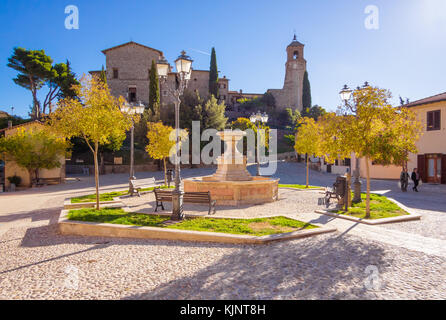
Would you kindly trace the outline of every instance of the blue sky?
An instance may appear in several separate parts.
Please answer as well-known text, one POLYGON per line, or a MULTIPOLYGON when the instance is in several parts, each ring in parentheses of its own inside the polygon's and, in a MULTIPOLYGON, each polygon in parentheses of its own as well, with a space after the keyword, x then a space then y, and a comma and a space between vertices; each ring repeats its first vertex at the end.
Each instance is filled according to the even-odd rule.
POLYGON ((25 117, 32 101, 30 92, 14 84, 15 70, 5 67, 15 45, 31 49, 44 49, 56 62, 71 61, 74 71, 79 75, 99 68, 106 62, 101 50, 132 40, 162 50, 171 63, 183 48, 193 57, 195 69, 209 69, 209 56, 200 52, 210 52, 211 46, 216 48, 219 71, 230 79, 230 89, 264 93, 269 88, 282 88, 284 77, 285 49, 292 39, 294 29, 299 41, 305 44, 305 54, 312 90, 313 103, 333 111, 339 103, 338 92, 345 82, 353 88, 366 80, 377 86, 391 90, 397 104, 399 95, 414 100, 446 91, 446 0, 321 0, 315 1, 293 0, 259 0, 181 1, 159 0, 136 1, 26 0, 1 0, 0 6, 0 109, 9 112, 14 105, 14 113, 25 117), (66 16, 64 10, 67 5, 76 5, 79 10, 79 30, 66 30, 64 24, 66 16), (376 5, 379 9, 379 30, 366 30, 364 23, 368 15, 363 12, 368 5, 376 5))

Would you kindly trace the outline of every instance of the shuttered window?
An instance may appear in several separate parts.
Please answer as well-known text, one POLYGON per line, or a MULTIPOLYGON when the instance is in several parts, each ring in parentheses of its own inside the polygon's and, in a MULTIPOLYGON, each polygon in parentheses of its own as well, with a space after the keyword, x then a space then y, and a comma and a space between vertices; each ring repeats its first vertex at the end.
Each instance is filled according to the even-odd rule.
POLYGON ((427 131, 440 130, 441 128, 441 111, 439 110, 435 110, 437 111, 431 111, 427 112, 427 131))

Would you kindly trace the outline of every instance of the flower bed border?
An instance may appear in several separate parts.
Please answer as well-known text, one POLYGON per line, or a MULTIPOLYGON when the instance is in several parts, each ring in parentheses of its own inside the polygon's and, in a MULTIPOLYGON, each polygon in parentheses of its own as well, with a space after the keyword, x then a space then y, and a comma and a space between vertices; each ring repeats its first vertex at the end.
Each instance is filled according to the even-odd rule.
MULTIPOLYGON (((148 227, 102 223, 69 220, 67 216, 69 211, 64 208, 61 212, 58 223, 59 232, 64 235, 92 236, 99 237, 140 238, 140 239, 166 240, 181 241, 206 242, 240 244, 267 244, 273 242, 296 239, 314 236, 327 233, 335 232, 338 229, 319 226, 317 228, 286 233, 262 236, 241 235, 224 233, 196 231, 153 227, 148 227)), ((227 218, 225 217, 212 217, 215 218, 227 218)))

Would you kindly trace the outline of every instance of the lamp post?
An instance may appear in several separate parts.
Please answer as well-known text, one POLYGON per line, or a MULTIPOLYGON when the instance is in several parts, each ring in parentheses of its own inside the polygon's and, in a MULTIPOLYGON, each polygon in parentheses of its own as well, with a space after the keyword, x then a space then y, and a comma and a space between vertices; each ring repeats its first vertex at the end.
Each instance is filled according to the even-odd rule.
MULTIPOLYGON (((346 108, 351 112, 357 117, 357 110, 356 103, 353 97, 353 91, 346 84, 342 89, 339 94, 341 99, 344 103, 346 108)), ((355 152, 355 170, 354 174, 355 180, 353 184, 354 188, 354 197, 352 202, 357 203, 361 203, 361 183, 359 179, 360 177, 360 161, 355 152)), ((361 87, 357 87, 357 90, 361 90, 370 86, 366 81, 361 89, 361 87)))
MULTIPOLYGON (((134 192, 131 181, 132 180, 136 179, 134 175, 134 121, 132 117, 131 135, 130 148, 130 161, 129 182, 129 192, 132 196, 134 192)), ((139 105, 131 105, 126 102, 121 108, 121 112, 132 115, 137 114, 143 114, 145 107, 140 101, 139 105)))
MULTIPOLYGON (((180 97, 183 93, 191 76, 191 68, 193 60, 188 56, 187 56, 185 51, 182 51, 180 56, 175 61, 176 69, 177 71, 175 84, 173 88, 171 86, 167 85, 166 91, 174 98, 175 110, 175 127, 176 145, 175 168, 175 188, 172 193, 172 211, 171 220, 181 220, 184 218, 183 207, 183 192, 181 186, 179 153, 180 149, 179 119, 180 97)), ((161 57, 157 63, 157 69, 161 84, 166 84, 170 66, 163 56, 161 57)))
POLYGON ((260 176, 260 139, 258 139, 259 135, 260 123, 267 123, 268 121, 268 114, 264 113, 262 114, 259 110, 257 113, 253 113, 250 117, 250 121, 256 125, 257 131, 257 146, 256 150, 257 158, 257 176, 260 176))

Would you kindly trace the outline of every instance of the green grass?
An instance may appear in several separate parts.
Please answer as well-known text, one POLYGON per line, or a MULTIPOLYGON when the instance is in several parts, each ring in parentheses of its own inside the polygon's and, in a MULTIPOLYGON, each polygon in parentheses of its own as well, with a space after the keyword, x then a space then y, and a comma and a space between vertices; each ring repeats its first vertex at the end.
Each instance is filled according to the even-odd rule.
MULTIPOLYGON (((99 198, 100 202, 108 201, 112 201, 116 197, 127 195, 129 194, 128 190, 123 190, 125 191, 119 191, 104 193, 100 194, 99 198)), ((95 202, 96 200, 96 194, 90 194, 88 195, 71 198, 71 203, 78 203, 95 202)), ((155 188, 153 187, 149 187, 151 188, 146 188, 139 190, 142 191, 151 191, 155 188)), ((159 188, 165 189, 169 187, 163 185, 159 188)), ((170 188, 174 188, 172 185, 170 188)))
MULTIPOLYGON (((400 216, 405 215, 409 214, 397 205, 393 202, 389 200, 384 196, 375 194, 370 194, 370 210, 371 215, 370 219, 379 219, 400 216)), ((353 203, 351 208, 349 208, 348 212, 341 210, 333 211, 336 213, 347 215, 359 218, 364 219, 366 214, 366 193, 362 193, 361 196, 362 202, 357 204, 353 203)), ((352 195, 353 198, 353 192, 352 195)))
POLYGON ((82 209, 70 210, 68 214, 68 219, 72 220, 105 223, 129 225, 157 227, 186 230, 202 231, 224 233, 259 236, 291 232, 306 229, 318 228, 317 226, 284 217, 261 218, 253 219, 229 219, 207 218, 199 218, 187 219, 179 223, 166 226, 162 224, 165 221, 170 220, 169 216, 152 215, 137 213, 129 213, 120 208, 105 208, 98 210, 90 208, 84 208, 82 209))
POLYGON ((307 188, 306 187, 305 185, 293 184, 279 184, 279 188, 287 188, 304 189, 317 189, 322 188, 320 187, 314 186, 310 186, 307 188))

